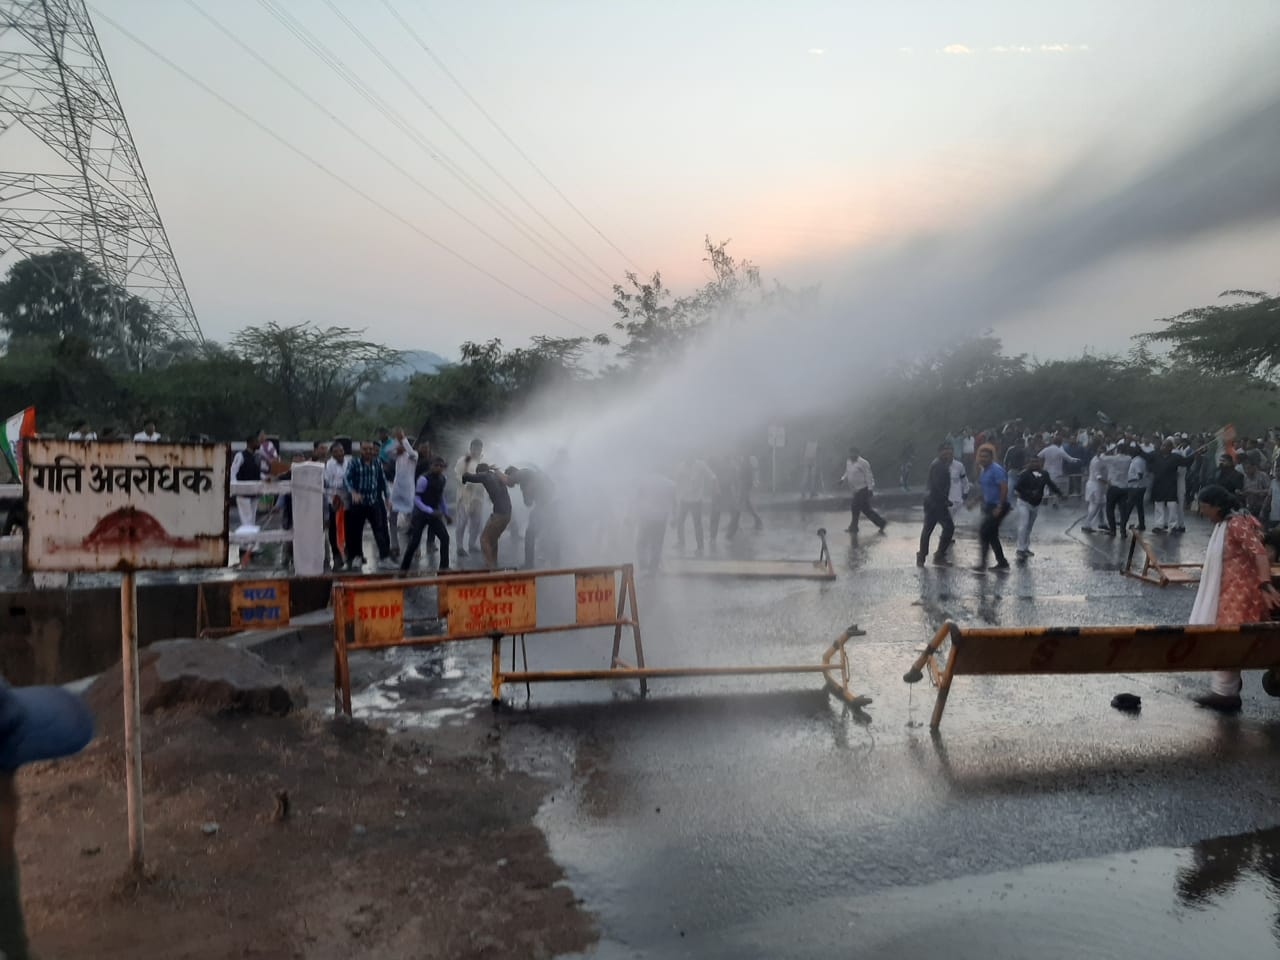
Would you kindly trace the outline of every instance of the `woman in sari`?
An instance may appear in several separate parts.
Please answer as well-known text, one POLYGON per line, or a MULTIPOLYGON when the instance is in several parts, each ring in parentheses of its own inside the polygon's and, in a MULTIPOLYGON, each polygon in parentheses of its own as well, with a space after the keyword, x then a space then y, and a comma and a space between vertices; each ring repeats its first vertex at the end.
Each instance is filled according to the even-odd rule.
MULTIPOLYGON (((1215 523, 1207 549, 1198 591, 1189 622, 1193 624, 1236 625, 1266 621, 1274 610, 1280 609, 1280 595, 1271 582, 1270 566, 1257 520, 1241 511, 1239 501, 1221 485, 1210 485, 1199 491, 1200 513, 1215 523)), ((1217 671, 1212 674, 1210 692, 1193 698, 1198 705, 1223 712, 1238 712, 1241 708, 1241 676, 1239 671, 1217 671)))

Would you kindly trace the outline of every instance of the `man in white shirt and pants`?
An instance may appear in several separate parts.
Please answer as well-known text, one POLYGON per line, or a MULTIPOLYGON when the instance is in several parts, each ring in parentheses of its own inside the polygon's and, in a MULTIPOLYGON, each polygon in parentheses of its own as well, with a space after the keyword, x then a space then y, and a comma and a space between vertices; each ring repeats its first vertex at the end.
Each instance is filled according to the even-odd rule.
POLYGON ((1088 478, 1085 490, 1085 497, 1088 508, 1088 513, 1082 527, 1082 532, 1091 533, 1106 526, 1106 511, 1108 480, 1108 468, 1101 454, 1093 456, 1088 465, 1088 478))
POLYGON ((472 472, 480 462, 483 451, 483 441, 477 438, 471 441, 468 454, 458 459, 454 469, 458 492, 457 497, 457 556, 462 557, 468 556, 468 547, 463 544, 470 529, 469 550, 473 552, 478 548, 478 540, 484 524, 485 493, 482 485, 463 483, 463 474, 472 472))
MULTIPOLYGON (((1053 442, 1041 450, 1038 455, 1043 464, 1043 468, 1055 485, 1061 490, 1066 490, 1067 486, 1065 470, 1068 463, 1073 464, 1079 464, 1079 460, 1069 455, 1062 447, 1063 438, 1061 434, 1056 434, 1053 438, 1053 442)), ((1062 502, 1064 498, 1060 493, 1055 501, 1055 505, 1062 502)))
POLYGON ((401 554, 398 532, 401 519, 407 523, 413 516, 417 465, 419 454, 401 426, 396 427, 392 435, 390 458, 394 464, 393 480, 389 486, 391 507, 388 523, 389 539, 392 559, 398 562, 401 554))
POLYGON ((347 563, 338 542, 338 531, 345 529, 345 510, 349 503, 349 495, 345 483, 347 466, 345 449, 342 443, 335 441, 330 447, 330 456, 325 464, 323 477, 325 504, 324 512, 331 557, 331 566, 333 570, 342 569, 347 563))
POLYGON ((874 492, 874 478, 868 461, 860 456, 859 448, 851 447, 841 482, 847 483, 852 494, 851 509, 851 523, 846 531, 857 535, 860 515, 864 514, 883 533, 887 522, 871 506, 871 499, 874 492))

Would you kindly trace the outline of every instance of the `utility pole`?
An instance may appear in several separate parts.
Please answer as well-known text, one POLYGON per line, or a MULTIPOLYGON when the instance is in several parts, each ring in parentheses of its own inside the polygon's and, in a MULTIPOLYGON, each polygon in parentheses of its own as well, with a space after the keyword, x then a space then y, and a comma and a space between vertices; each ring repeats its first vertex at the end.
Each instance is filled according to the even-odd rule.
POLYGON ((0 0, 0 136, 6 143, 5 158, 22 154, 27 170, 0 170, 0 262, 31 254, 68 249, 79 252, 99 268, 108 281, 149 304, 166 330, 177 339, 202 344, 202 335, 84 0, 0 0))

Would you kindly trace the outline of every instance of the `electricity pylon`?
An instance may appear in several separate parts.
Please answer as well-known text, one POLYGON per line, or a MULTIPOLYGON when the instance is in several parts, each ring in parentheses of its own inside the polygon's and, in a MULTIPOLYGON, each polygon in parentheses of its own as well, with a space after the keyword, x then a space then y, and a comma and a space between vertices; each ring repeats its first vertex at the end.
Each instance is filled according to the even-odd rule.
POLYGON ((0 170, 0 257, 31 254, 65 247, 78 251, 100 268, 108 280, 149 303, 164 326, 177 338, 201 344, 203 338, 84 0, 0 0, 0 137, 12 136, 20 125, 52 152, 44 169, 22 171, 0 170))

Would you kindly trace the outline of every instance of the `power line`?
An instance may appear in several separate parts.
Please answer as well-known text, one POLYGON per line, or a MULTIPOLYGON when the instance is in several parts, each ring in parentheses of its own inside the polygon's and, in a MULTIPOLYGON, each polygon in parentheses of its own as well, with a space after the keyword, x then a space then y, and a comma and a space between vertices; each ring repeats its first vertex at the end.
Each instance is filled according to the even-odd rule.
POLYGON ((599 305, 563 283, 528 259, 455 207, 388 155, 366 139, 322 103, 310 94, 203 8, 194 0, 184 0, 187 4, 262 66, 327 117, 341 129, 424 192, 500 248, 552 283, 589 306, 607 313, 599 305))
POLYGON ((384 213, 393 218, 438 248, 504 288, 549 314, 590 333, 589 328, 529 295, 430 235, 414 223, 332 170, 202 81, 100 10, 94 7, 94 14, 157 59, 285 148, 384 213))
POLYGON ((405 30, 463 95, 503 138, 575 214, 600 237, 603 241, 636 270, 640 270, 636 263, 607 236, 548 176, 476 99, 435 52, 427 44, 393 5, 390 0, 381 0, 405 30))
POLYGON ((546 256, 590 290, 596 290, 594 283, 586 279, 556 254, 537 233, 503 203, 480 185, 378 94, 295 17, 273 0, 257 0, 261 5, 323 62, 430 157, 444 166, 446 170, 475 195, 492 208, 546 256))
MULTIPOLYGON (((422 93, 336 5, 332 0, 323 1, 339 20, 365 45, 420 103, 496 177, 533 212, 575 249, 584 260, 595 268, 608 283, 612 283, 614 278, 609 272, 582 250, 535 206, 524 193, 494 166, 422 93)), ((538 236, 550 245, 550 241, 539 232, 538 236)))

